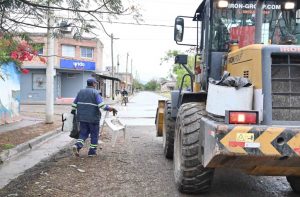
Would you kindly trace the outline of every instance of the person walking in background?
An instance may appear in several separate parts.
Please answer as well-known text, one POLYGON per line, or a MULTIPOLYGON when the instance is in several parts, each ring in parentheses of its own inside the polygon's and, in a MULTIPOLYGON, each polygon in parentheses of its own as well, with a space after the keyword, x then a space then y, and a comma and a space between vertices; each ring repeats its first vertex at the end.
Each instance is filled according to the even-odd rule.
POLYGON ((124 89, 126 88, 122 89, 121 94, 123 96, 128 96, 128 93, 126 89, 124 89))
POLYGON ((77 109, 77 119, 80 123, 80 133, 77 142, 73 145, 72 150, 75 156, 79 156, 79 151, 84 145, 85 140, 87 139, 90 133, 91 140, 90 147, 89 146, 88 156, 93 156, 97 155, 96 151, 97 149, 99 133, 99 127, 101 116, 100 108, 106 111, 113 112, 114 116, 117 112, 116 109, 105 104, 102 98, 99 94, 95 88, 98 82, 92 78, 87 80, 87 86, 85 89, 81 89, 77 95, 72 105, 72 111, 71 113, 75 114, 77 109))
POLYGON ((122 98, 121 102, 121 106, 124 102, 125 105, 125 107, 128 102, 128 93, 126 89, 124 89, 126 88, 122 89, 121 94, 122 98))

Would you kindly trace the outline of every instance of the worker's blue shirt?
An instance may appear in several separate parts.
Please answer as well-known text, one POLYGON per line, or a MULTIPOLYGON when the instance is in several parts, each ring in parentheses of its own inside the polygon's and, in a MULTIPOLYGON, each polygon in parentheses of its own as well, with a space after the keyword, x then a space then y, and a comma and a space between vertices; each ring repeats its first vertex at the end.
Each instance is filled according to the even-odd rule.
POLYGON ((77 109, 77 119, 79 122, 98 123, 99 123, 101 116, 100 108, 107 110, 109 109, 109 106, 104 104, 102 97, 99 94, 92 86, 87 86, 87 88, 80 90, 75 99, 72 105, 72 107, 77 109))

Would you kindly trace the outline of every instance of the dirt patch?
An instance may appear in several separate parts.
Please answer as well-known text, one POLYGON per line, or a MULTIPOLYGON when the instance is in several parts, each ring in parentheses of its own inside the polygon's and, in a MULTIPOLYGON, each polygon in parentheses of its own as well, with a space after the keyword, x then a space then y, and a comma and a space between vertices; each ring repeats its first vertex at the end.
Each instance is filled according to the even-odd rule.
POLYGON ((40 123, 30 126, 11 131, 0 133, 0 152, 6 149, 10 148, 28 141, 34 138, 54 130, 60 127, 61 123, 55 122, 54 124, 50 124, 40 123))
MULTIPOLYGON (((109 197, 114 196, 131 197, 150 196, 185 197, 190 196, 178 192, 174 183, 173 168, 173 161, 165 159, 162 149, 162 139, 156 137, 155 126, 149 126, 147 127, 128 127, 125 142, 120 133, 117 142, 116 147, 111 147, 110 135, 105 135, 101 138, 105 142, 102 146, 102 150, 98 149, 98 156, 91 158, 87 157, 88 146, 84 147, 80 154, 79 158, 73 157, 70 149, 63 150, 49 160, 40 163, 12 182, 4 188, 0 190, 0 197, 15 196, 33 197, 40 196, 51 197, 55 196, 68 197, 94 196, 109 197)), ((270 196, 275 197, 296 197, 297 195, 292 193, 285 177, 263 177, 249 176, 235 170, 220 170, 216 171, 212 188, 210 193, 200 195, 207 197, 254 197, 266 197, 270 196)))
MULTIPOLYGON (((160 187, 162 181, 172 180, 172 169, 170 165, 170 161, 164 159, 162 154, 161 139, 155 137, 154 127, 129 127, 125 142, 121 133, 118 137, 116 147, 111 147, 110 135, 104 135, 101 139, 105 142, 102 146, 102 150, 98 149, 98 155, 93 158, 87 157, 88 146, 85 146, 80 152, 80 158, 73 157, 70 150, 65 150, 48 161, 42 163, 27 171, 24 175, 10 183, 10 184, 0 191, 0 196, 6 196, 10 194, 16 194, 20 196, 116 196, 157 196, 157 191, 153 188, 160 187)), ((172 182, 171 186, 176 191, 172 182)))
MULTIPOLYGON (((39 123, 21 128, 11 131, 3 132, 5 133, 0 133, 0 152, 6 149, 9 149, 28 141, 36 137, 40 136, 44 134, 52 131, 62 126, 61 115, 62 113, 70 111, 71 106, 65 105, 56 105, 55 107, 54 122, 53 124, 47 124, 44 122, 39 123)), ((20 107, 21 111, 21 113, 20 111, 21 116, 35 120, 45 120, 45 105, 21 105, 20 107)))

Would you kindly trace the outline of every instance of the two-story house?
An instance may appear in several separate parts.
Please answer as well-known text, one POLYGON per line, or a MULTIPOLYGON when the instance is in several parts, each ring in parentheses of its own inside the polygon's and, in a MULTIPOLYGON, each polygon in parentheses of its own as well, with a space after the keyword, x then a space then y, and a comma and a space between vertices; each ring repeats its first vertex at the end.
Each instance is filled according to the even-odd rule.
MULTIPOLYGON (((102 70, 103 45, 99 39, 84 38, 79 40, 72 39, 74 38, 66 36, 62 38, 55 38, 55 63, 54 67, 55 71, 54 82, 54 93, 55 101, 58 102, 62 99, 70 98, 70 99, 75 97, 78 91, 86 86, 86 80, 102 70)), ((21 103, 43 102, 45 101, 46 91, 46 64, 40 61, 36 57, 33 61, 24 63, 24 68, 30 70, 29 74, 22 74, 21 79, 21 103)), ((31 33, 30 36, 34 42, 42 44, 44 46, 39 51, 39 55, 46 57, 47 51, 47 35, 40 33, 31 33)), ((100 82, 98 89, 102 89, 100 87, 100 82)))

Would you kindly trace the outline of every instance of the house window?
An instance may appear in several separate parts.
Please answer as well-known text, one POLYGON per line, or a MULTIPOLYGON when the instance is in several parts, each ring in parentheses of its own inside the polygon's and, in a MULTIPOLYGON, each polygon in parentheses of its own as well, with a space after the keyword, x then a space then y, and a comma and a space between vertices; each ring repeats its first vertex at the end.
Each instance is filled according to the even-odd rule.
POLYGON ((62 45, 62 56, 67 57, 75 57, 75 46, 69 45, 62 45))
POLYGON ((33 80, 33 90, 41 90, 46 89, 46 74, 35 74, 35 72, 32 76, 33 80))
POLYGON ((93 48, 83 47, 81 47, 81 58, 93 58, 93 48))

